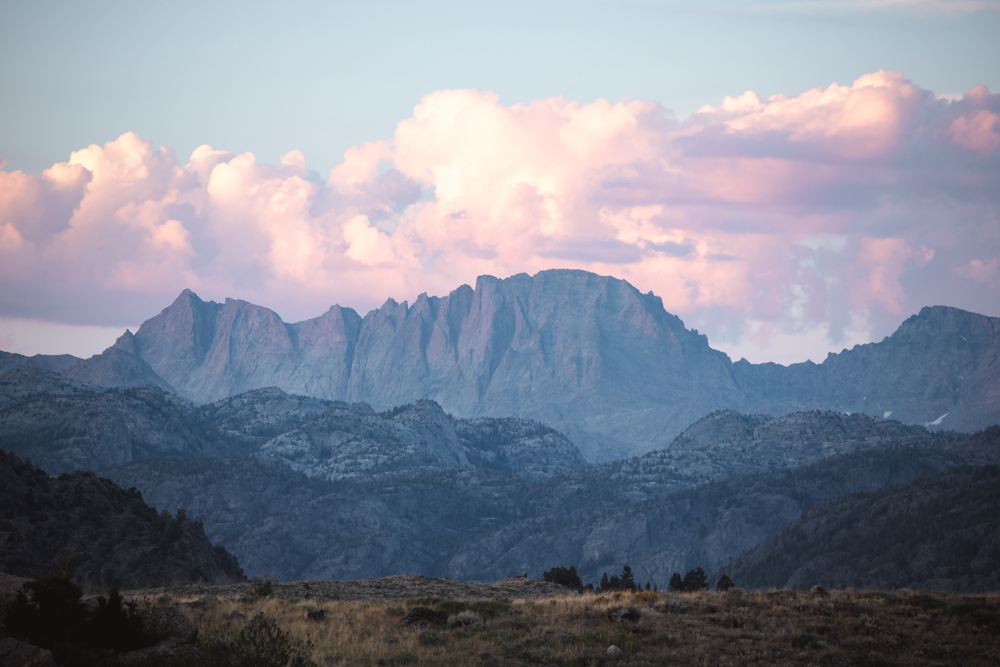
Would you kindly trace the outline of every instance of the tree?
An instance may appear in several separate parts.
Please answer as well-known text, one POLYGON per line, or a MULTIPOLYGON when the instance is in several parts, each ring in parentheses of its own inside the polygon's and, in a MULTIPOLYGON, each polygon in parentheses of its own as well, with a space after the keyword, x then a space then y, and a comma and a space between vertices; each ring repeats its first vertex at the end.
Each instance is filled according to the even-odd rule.
POLYGON ((719 580, 717 584, 716 590, 723 592, 727 591, 734 588, 734 584, 727 574, 723 574, 719 580))
POLYGON ((679 573, 674 572, 671 577, 668 584, 668 590, 672 592, 680 592, 684 590, 683 582, 679 573))
POLYGON ((559 567, 553 567, 551 570, 543 572, 543 577, 545 581, 565 586, 574 590, 579 591, 583 590, 583 584, 574 565, 569 568, 559 567))
POLYGON ((698 568, 691 570, 684 576, 683 583, 683 590, 691 592, 708 589, 707 577, 702 568, 698 568))
POLYGON ((606 592, 609 588, 610 583, 606 571, 602 576, 599 587, 601 591, 606 592))
POLYGON ((629 565, 623 565, 623 570, 620 578, 619 589, 625 591, 635 591, 637 588, 632 571, 629 565))

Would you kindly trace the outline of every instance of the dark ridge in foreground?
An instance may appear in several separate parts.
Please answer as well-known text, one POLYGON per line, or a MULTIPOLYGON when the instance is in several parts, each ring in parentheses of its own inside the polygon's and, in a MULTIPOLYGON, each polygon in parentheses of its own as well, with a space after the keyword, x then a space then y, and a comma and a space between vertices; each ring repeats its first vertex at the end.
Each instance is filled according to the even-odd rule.
POLYGON ((194 582, 227 583, 246 579, 237 560, 221 546, 214 547, 206 536, 201 523, 180 512, 175 516, 158 512, 143 501, 141 494, 135 489, 123 490, 112 482, 88 472, 78 471, 53 478, 14 455, 0 451, 0 572, 37 579, 67 562, 81 585, 90 588, 122 587, 127 588, 194 582))

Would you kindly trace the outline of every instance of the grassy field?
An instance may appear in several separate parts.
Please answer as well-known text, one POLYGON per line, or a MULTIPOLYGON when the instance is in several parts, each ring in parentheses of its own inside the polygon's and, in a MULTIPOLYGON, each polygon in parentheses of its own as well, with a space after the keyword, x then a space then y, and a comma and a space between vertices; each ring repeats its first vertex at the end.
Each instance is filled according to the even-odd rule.
POLYGON ((203 648, 232 646, 249 622, 263 613, 317 665, 728 665, 1000 665, 1000 598, 998 594, 966 596, 910 592, 866 592, 849 590, 818 594, 784 591, 761 593, 661 593, 569 594, 542 599, 484 600, 424 597, 399 600, 318 601, 314 599, 266 597, 237 599, 162 595, 146 604, 175 605, 198 626, 203 648), (619 647, 621 654, 608 654, 611 646, 619 647))

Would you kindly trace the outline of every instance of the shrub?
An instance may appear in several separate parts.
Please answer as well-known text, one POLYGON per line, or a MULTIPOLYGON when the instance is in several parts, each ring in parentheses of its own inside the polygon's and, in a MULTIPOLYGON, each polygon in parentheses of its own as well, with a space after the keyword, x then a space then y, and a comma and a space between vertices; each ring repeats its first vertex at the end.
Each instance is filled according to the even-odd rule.
POLYGON ((307 656, 307 646, 290 640, 285 632, 280 629, 275 621, 261 614, 257 614, 240 633, 236 642, 224 653, 222 663, 231 667, 309 667, 315 665, 307 656))
POLYGON ((634 599, 637 604, 644 604, 651 607, 656 603, 658 596, 657 594, 651 591, 641 591, 634 594, 634 599))
POLYGON ((262 579, 259 577, 254 577, 252 581, 252 597, 256 600, 270 597, 275 592, 272 580, 262 579))
POLYGON ((60 572, 24 584, 5 610, 5 633, 39 647, 51 650, 59 664, 71 666, 89 665, 97 661, 96 651, 110 651, 115 653, 137 649, 151 643, 144 631, 144 620, 134 602, 125 602, 117 589, 112 588, 107 596, 98 596, 96 608, 91 611, 81 602, 82 590, 71 580, 68 568, 60 572))
POLYGON ((447 622, 450 627, 468 627, 481 625, 483 624, 483 620, 481 616, 475 612, 470 610, 466 610, 450 616, 447 621, 447 622))

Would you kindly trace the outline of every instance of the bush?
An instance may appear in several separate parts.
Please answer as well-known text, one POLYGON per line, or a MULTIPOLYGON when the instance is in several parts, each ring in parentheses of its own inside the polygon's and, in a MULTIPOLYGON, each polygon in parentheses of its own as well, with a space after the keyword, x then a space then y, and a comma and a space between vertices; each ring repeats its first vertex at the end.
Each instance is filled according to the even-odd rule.
POLYGON ((482 625, 483 624, 483 620, 481 616, 475 612, 470 610, 465 610, 449 617, 447 622, 450 627, 466 627, 482 625))
POLYGON ((68 568, 39 580, 26 582, 5 609, 5 634, 52 651, 57 662, 68 667, 83 667, 98 662, 97 651, 126 652, 148 645, 152 641, 145 632, 143 615, 137 610, 135 602, 125 602, 117 589, 112 588, 107 596, 98 596, 96 608, 91 611, 81 602, 82 590, 71 580, 68 568))
POLYGON ((220 663, 229 667, 310 667, 315 665, 307 656, 308 646, 289 639, 286 633, 279 628, 276 622, 262 614, 257 614, 240 633, 236 642, 219 652, 220 663))
POLYGON ((252 596, 254 600, 257 600, 269 597, 274 593, 273 581, 262 579, 259 577, 254 577, 252 581, 252 596))

